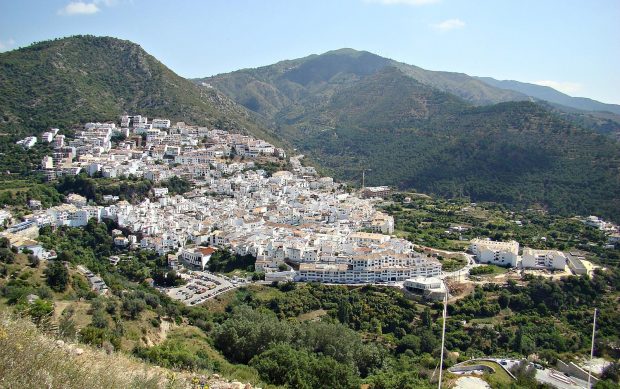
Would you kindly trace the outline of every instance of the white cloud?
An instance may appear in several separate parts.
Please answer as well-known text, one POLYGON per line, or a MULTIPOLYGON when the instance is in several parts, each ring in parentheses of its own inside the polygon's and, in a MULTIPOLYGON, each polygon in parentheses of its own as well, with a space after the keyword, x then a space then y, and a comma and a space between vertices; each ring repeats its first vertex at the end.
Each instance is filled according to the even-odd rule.
POLYGON ((559 91, 570 95, 580 91, 583 85, 579 83, 575 82, 567 82, 548 80, 541 80, 532 82, 533 84, 550 87, 559 91))
POLYGON ((418 6, 436 3, 440 2, 442 0, 363 0, 367 3, 373 3, 385 5, 403 5, 418 6))
MULTIPOLYGON (((91 0, 87 2, 79 0, 77 1, 72 1, 65 6, 57 12, 60 15, 89 15, 94 14, 102 10, 102 7, 113 7, 119 4, 120 0, 91 0)), ((123 2, 131 2, 134 0, 127 0, 123 2)))
POLYGON ((119 0, 94 0, 93 2, 96 4, 102 4, 108 7, 111 7, 117 5, 118 1, 119 0))
POLYGON ((466 23, 463 21, 459 19, 449 19, 439 23, 431 25, 434 28, 440 31, 445 32, 465 27, 466 23))
POLYGON ((60 15, 88 15, 95 14, 101 10, 95 2, 91 3, 87 3, 80 1, 71 2, 57 12, 60 15))
POLYGON ((0 52, 2 52, 8 50, 16 44, 15 40, 11 38, 7 39, 9 40, 0 40, 0 52))

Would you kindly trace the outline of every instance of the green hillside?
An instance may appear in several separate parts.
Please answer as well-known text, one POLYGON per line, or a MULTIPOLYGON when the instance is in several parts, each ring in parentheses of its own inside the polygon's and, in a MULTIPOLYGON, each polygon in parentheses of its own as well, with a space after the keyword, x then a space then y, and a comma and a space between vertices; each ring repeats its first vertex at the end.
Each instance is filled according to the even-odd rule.
MULTIPOLYGON (((617 142, 574 125, 538 104, 522 101, 483 106, 471 104, 482 100, 472 97, 467 101, 416 79, 411 70, 370 53, 341 50, 323 55, 283 62, 267 67, 239 71, 203 80, 274 123, 274 134, 310 157, 313 161, 338 178, 360 183, 362 169, 371 168, 366 181, 372 185, 383 184, 446 195, 469 195, 475 200, 489 200, 524 206, 538 204, 558 212, 587 214, 593 212, 620 220, 620 148, 617 142)), ((472 96, 476 96, 475 90, 465 88, 472 96)))
POLYGON ((174 121, 185 121, 189 123, 250 132, 266 136, 244 108, 212 89, 201 90, 191 82, 177 75, 135 43, 107 37, 76 36, 37 43, 25 48, 0 54, 0 129, 3 152, 12 154, 16 151, 8 145, 19 136, 39 133, 51 127, 68 128, 75 124, 90 121, 117 120, 122 113, 141 113, 151 117, 166 117, 174 121))

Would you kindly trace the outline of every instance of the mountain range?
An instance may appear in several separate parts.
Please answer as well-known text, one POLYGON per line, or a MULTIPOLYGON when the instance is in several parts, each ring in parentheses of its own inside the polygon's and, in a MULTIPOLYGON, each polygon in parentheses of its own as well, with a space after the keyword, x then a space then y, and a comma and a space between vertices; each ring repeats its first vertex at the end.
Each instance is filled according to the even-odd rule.
POLYGON ((620 115, 620 105, 602 103, 588 98, 580 97, 573 97, 560 92, 550 87, 510 80, 499 80, 489 77, 474 77, 487 84, 497 88, 515 91, 534 98, 567 107, 585 111, 595 111, 608 112, 620 115))
POLYGON ((361 51, 343 49, 254 69, 247 69, 196 80, 198 84, 213 87, 258 114, 267 122, 274 136, 311 158, 313 162, 340 179, 358 181, 364 169, 372 169, 366 176, 370 185, 388 184, 403 189, 415 189, 447 196, 468 195, 475 199, 527 205, 537 203, 560 212, 596 212, 616 215, 620 200, 618 161, 620 150, 617 142, 596 133, 596 128, 583 128, 566 112, 551 103, 538 100, 518 91, 494 87, 483 81, 460 73, 433 72, 361 51))
POLYGON ((498 80, 488 77, 475 77, 479 80, 491 86, 502 89, 509 90, 521 93, 536 101, 550 110, 556 113, 575 124, 586 128, 590 128, 598 132, 611 136, 616 139, 620 140, 620 105, 602 103, 588 98, 578 97, 573 97, 560 92, 550 87, 510 80, 498 80))
POLYGON ((366 176, 370 185, 390 185, 403 189, 414 189, 446 196, 467 195, 474 200, 489 200, 523 206, 539 205, 557 212, 586 214, 592 213, 620 220, 620 147, 614 136, 615 113, 583 110, 552 101, 543 101, 529 89, 494 85, 492 81, 455 73, 430 71, 365 52, 346 49, 200 79, 187 80, 177 75, 133 43, 112 38, 78 36, 34 44, 29 47, 0 54, 0 131, 5 141, 30 132, 41 132, 51 126, 68 126, 90 120, 116 120, 119 114, 136 112, 225 129, 240 130, 304 154, 325 173, 350 182, 358 182, 364 169, 372 169, 366 176))

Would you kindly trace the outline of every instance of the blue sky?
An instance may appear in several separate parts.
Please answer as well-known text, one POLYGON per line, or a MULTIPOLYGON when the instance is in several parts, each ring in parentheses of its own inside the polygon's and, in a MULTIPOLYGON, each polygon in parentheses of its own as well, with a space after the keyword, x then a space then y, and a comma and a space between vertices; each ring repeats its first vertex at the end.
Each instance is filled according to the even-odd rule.
POLYGON ((248 67, 255 67, 344 47, 366 50, 427 69, 454 71, 475 75, 547 84, 571 95, 590 97, 601 101, 620 104, 620 0, 315 0, 174 0, 0 0, 0 51, 11 50, 37 41, 78 34, 108 35, 134 41, 183 77, 201 77, 248 67))

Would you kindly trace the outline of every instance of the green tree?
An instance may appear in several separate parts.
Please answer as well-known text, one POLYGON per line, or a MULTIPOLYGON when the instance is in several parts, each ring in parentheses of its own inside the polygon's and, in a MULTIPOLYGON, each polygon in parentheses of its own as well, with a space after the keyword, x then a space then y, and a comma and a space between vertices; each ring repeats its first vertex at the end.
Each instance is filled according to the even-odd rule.
POLYGON ((144 300, 134 297, 129 298, 124 298, 122 306, 123 310, 130 318, 134 320, 138 318, 140 314, 146 307, 144 300))
POLYGON ((432 320, 431 311, 429 307, 425 307, 425 308, 422 315, 422 323, 423 327, 428 328, 426 329, 431 329, 432 325, 432 320))
POLYGON ((338 307, 338 320, 345 325, 349 323, 351 314, 352 314, 352 308, 350 302, 346 299, 344 299, 339 302, 338 307))
POLYGON ((61 292, 65 291, 69 282, 69 273, 67 268, 62 262, 58 261, 53 261, 49 263, 47 270, 45 270, 46 280, 51 289, 57 292, 61 292))

